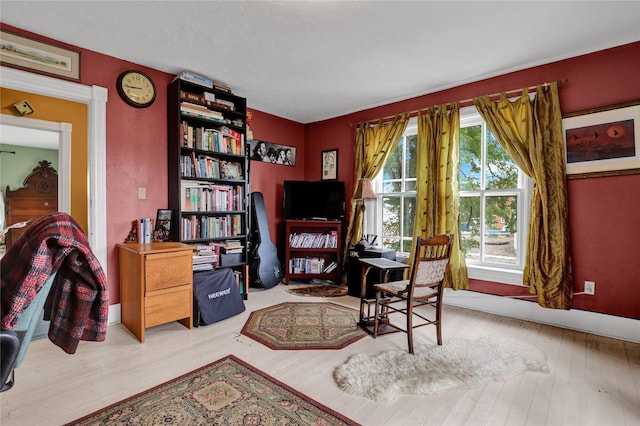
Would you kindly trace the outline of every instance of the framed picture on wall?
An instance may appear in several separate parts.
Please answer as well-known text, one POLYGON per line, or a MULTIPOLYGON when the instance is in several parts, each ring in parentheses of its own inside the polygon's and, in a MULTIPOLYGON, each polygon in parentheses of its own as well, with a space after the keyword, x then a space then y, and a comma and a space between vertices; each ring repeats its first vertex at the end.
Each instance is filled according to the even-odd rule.
POLYGON ((337 180, 338 176, 338 149, 328 150, 322 151, 322 156, 321 160, 322 162, 321 173, 321 180, 337 180))
POLYGON ((575 113, 565 116, 562 121, 565 146, 567 175, 571 178, 605 176, 635 173, 640 173, 640 100, 631 103, 619 104, 575 113))
POLYGON ((14 67, 78 81, 80 80, 80 52, 78 51, 56 46, 5 31, 0 31, 0 62, 7 65, 14 67))
POLYGON ((287 146, 259 140, 253 139, 249 140, 250 160, 254 161, 258 161, 289 166, 296 166, 296 148, 291 146, 287 146))

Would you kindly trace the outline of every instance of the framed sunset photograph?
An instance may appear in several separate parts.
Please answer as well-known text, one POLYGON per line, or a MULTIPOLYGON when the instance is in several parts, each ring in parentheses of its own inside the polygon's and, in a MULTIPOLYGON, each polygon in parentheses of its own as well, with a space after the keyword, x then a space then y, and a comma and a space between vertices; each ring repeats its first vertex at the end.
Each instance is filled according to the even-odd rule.
POLYGON ((611 175, 634 172, 640 173, 640 104, 632 105, 626 106, 613 106, 581 113, 572 114, 563 119, 563 133, 565 145, 567 175, 591 176, 595 173, 602 175, 611 175))

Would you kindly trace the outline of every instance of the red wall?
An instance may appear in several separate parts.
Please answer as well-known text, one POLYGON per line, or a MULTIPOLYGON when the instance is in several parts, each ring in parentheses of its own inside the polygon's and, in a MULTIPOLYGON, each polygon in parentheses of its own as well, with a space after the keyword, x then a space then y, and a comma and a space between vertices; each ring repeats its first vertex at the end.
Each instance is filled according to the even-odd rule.
MULTIPOLYGON (((353 182, 354 132, 352 124, 429 106, 532 85, 547 81, 568 79, 568 83, 560 89, 561 105, 564 113, 621 102, 640 99, 640 42, 620 47, 501 76, 320 122, 305 125, 253 110, 252 130, 256 139, 297 147, 297 163, 292 167, 251 161, 250 167, 251 191, 263 192, 272 239, 279 248, 280 261, 284 260, 284 235, 281 216, 282 182, 288 179, 320 180, 321 150, 338 148, 338 178, 346 182, 348 194, 353 182)), ((81 83, 109 88, 107 108, 107 218, 108 270, 111 302, 119 303, 118 257, 116 247, 128 234, 132 220, 145 216, 152 216, 167 204, 167 168, 166 87, 174 76, 125 61, 80 48, 82 56, 81 83), (146 110, 133 108, 122 102, 115 89, 115 82, 121 71, 134 68, 144 71, 153 78, 158 88, 156 102, 146 110), (137 200, 137 187, 147 187, 147 200, 137 200)), ((584 279, 596 281, 596 296, 575 296, 573 305, 577 308, 636 318, 640 317, 640 251, 637 247, 640 235, 637 217, 640 210, 640 174, 626 176, 573 180, 568 182, 575 289, 581 292, 584 279)), ((517 287, 471 280, 472 289, 497 294, 513 293, 517 287)), ((2 24, 4 29, 42 40, 60 43, 2 24)), ((209 75, 215 79, 215 69, 209 75)))
MULTIPOLYGON (((306 129, 307 176, 317 174, 319 169, 318 158, 322 150, 339 147, 339 177, 347 182, 348 188, 353 186, 354 123, 375 119, 439 104, 469 99, 476 96, 526 87, 549 81, 568 79, 568 83, 559 88, 562 112, 566 113, 640 99, 640 42, 630 44, 481 81, 308 125, 306 129)), ((640 319, 640 226, 638 222, 640 203, 640 174, 623 176, 568 180, 568 188, 574 291, 581 293, 585 279, 597 282, 595 296, 579 295, 574 297, 573 304, 575 308, 640 319)), ((528 291, 522 287, 472 280, 469 288, 476 291, 509 296, 528 295, 528 291)))
POLYGON ((284 263, 285 257, 285 232, 282 214, 283 180, 305 180, 305 159, 304 128, 303 124, 288 120, 256 110, 252 110, 251 130, 255 139, 296 148, 296 163, 295 167, 256 161, 250 161, 250 192, 261 192, 263 195, 271 240, 277 247, 279 260, 284 263))

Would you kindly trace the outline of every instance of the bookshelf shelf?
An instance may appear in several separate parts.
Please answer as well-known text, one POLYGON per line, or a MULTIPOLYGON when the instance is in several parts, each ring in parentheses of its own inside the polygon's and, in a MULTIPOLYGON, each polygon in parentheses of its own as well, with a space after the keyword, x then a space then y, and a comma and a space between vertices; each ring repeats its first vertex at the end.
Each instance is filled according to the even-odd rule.
POLYGON ((310 220, 286 220, 286 236, 287 240, 285 269, 285 283, 288 284, 290 279, 306 279, 319 278, 339 282, 341 278, 341 255, 342 221, 310 220))
POLYGON ((168 157, 169 207, 173 212, 170 239, 194 246, 194 272, 228 267, 234 270, 243 298, 247 299, 248 277, 249 193, 249 171, 248 146, 246 140, 246 99, 225 91, 177 78, 168 87, 168 157), (234 254, 226 254, 225 247, 233 245, 240 247, 234 254))

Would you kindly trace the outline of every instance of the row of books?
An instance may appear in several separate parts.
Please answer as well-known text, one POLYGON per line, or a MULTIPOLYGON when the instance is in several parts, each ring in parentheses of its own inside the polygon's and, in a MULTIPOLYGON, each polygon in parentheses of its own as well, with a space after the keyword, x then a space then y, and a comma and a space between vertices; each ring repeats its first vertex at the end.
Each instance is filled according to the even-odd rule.
POLYGON ((187 212, 193 212, 197 211, 204 212, 231 211, 241 211, 245 210, 245 189, 243 185, 223 185, 206 183, 195 181, 181 181, 181 210, 187 212))
POLYGON ((289 273, 296 274, 313 274, 330 273, 335 271, 337 267, 337 263, 334 261, 327 264, 325 259, 320 257, 295 257, 290 259, 289 264, 289 273))
POLYGON ((190 102, 196 102, 203 105, 226 109, 234 112, 236 108, 234 102, 224 99, 216 98, 215 94, 211 92, 205 92, 200 95, 193 93, 181 90, 180 95, 181 99, 190 102))
POLYGON ((292 248, 337 248, 338 240, 337 231, 333 231, 329 234, 315 233, 292 233, 289 237, 289 246, 292 248))
POLYGON ((244 178, 242 163, 223 160, 205 155, 196 155, 193 151, 190 155, 181 155, 180 160, 180 166, 181 176, 187 178, 191 177, 215 179, 222 179, 243 180, 244 178))
POLYGON ((215 129, 191 126, 188 122, 182 120, 180 128, 182 144, 183 147, 237 155, 244 155, 245 151, 244 140, 244 135, 236 131, 225 126, 215 129))
POLYGON ((153 240, 154 224, 155 220, 148 217, 147 217, 136 220, 136 232, 137 242, 142 244, 151 243, 153 240))
POLYGON ((197 216, 194 215, 181 218, 182 225, 181 230, 181 240, 207 239, 231 237, 244 234, 242 226, 242 215, 206 216, 197 216))
POLYGON ((212 110, 204 106, 190 102, 182 101, 180 104, 180 110, 181 114, 209 120, 216 121, 223 123, 225 122, 225 118, 221 112, 212 110))

